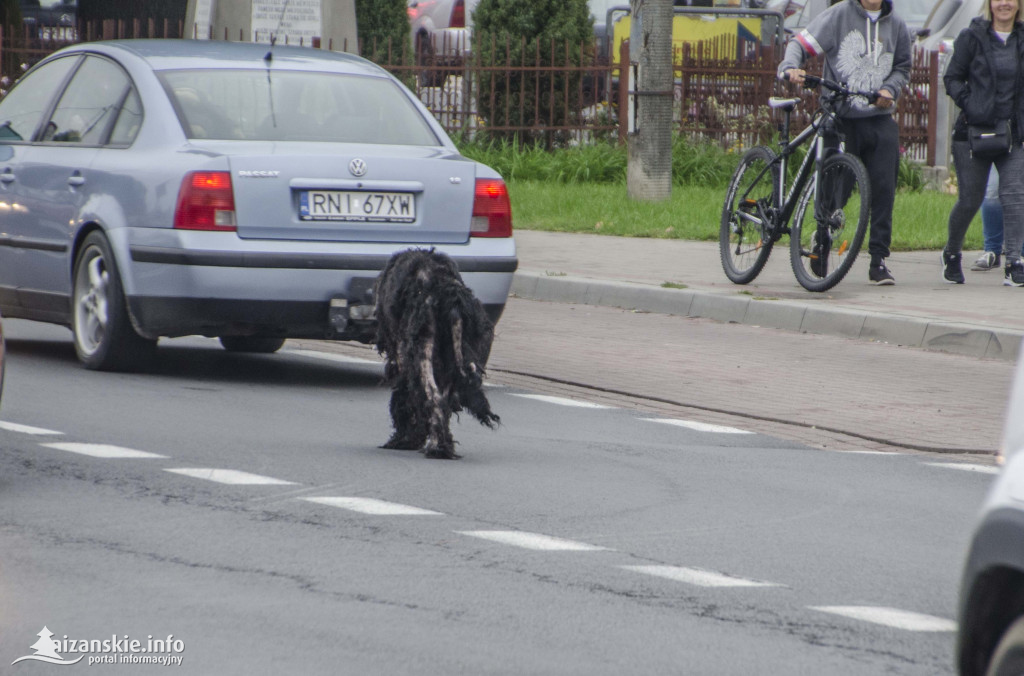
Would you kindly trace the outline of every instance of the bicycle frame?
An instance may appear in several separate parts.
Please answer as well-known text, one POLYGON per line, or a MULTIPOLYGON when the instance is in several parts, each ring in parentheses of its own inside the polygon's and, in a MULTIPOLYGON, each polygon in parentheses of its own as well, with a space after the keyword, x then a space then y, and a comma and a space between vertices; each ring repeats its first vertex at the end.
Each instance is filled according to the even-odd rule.
MULTIPOLYGON (((789 232, 788 224, 797 205, 798 198, 813 173, 819 173, 825 158, 825 153, 823 127, 832 114, 828 111, 822 109, 807 127, 794 138, 789 140, 790 117, 793 107, 783 108, 785 115, 780 142, 781 149, 776 158, 759 173, 752 185, 759 181, 766 171, 777 168, 777 176, 773 186, 773 205, 780 205, 774 219, 772 236, 776 240, 789 232), (813 151, 806 154, 798 170, 797 175, 787 193, 786 184, 789 157, 812 136, 815 137, 813 151)), ((821 203, 820 185, 816 183, 816 205, 821 203)), ((759 224, 764 226, 764 213, 759 224)), ((747 218, 754 220, 751 215, 743 215, 747 218)))

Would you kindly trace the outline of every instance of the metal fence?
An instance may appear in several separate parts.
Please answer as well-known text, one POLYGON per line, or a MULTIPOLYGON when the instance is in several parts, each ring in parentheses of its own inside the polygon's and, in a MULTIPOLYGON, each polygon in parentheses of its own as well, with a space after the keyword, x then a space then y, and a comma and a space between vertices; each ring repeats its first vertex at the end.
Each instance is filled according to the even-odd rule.
MULTIPOLYGON (((627 78, 621 76, 630 66, 628 41, 610 60, 600 58, 596 49, 570 43, 513 41, 478 35, 472 53, 441 44, 428 51, 412 49, 412 45, 360 45, 364 54, 373 54, 379 63, 406 83, 452 135, 530 138, 551 145, 575 145, 603 139, 626 139, 628 115, 622 114, 632 105, 627 78)), ((782 52, 779 45, 739 50, 734 36, 685 45, 675 53, 674 120, 679 133, 736 149, 769 142, 779 125, 766 103, 772 95, 800 95, 808 101, 794 123, 802 127, 813 108, 814 92, 797 92, 776 80, 775 71, 782 52)), ((36 34, 8 29, 0 31, 0 74, 14 81, 24 69, 60 47, 78 41, 147 37, 170 38, 183 36, 182 24, 138 20, 91 22, 60 34, 36 34)), ((910 82, 900 98, 896 114, 905 156, 932 167, 936 162, 936 114, 939 95, 939 62, 937 53, 915 54, 910 82)), ((225 32, 219 39, 242 39, 242 33, 225 32)))

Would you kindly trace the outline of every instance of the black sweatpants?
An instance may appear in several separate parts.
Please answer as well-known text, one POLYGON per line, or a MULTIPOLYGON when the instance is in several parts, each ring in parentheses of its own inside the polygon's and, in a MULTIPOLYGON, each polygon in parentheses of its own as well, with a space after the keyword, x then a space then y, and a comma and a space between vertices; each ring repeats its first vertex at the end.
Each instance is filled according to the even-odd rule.
POLYGON ((870 180, 871 196, 871 212, 868 250, 873 262, 877 259, 883 259, 889 257, 892 231, 892 219, 900 155, 898 125, 891 114, 882 114, 869 117, 842 119, 842 129, 845 136, 845 151, 859 157, 865 166, 870 180))

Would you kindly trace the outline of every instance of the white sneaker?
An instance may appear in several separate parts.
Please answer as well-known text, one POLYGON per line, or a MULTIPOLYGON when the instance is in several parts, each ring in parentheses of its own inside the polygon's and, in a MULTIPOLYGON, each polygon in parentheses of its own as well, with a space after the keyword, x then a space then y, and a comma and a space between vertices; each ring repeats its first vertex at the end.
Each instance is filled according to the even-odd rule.
POLYGON ((995 269, 1000 267, 1000 254, 990 251, 986 251, 975 261, 971 268, 972 271, 985 271, 995 269))

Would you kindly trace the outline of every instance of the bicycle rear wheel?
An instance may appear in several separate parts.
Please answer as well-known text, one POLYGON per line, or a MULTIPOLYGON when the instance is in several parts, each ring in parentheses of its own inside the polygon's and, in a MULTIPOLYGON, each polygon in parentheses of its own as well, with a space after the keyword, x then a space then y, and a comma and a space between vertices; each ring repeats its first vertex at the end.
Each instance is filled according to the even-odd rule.
POLYGON ((860 250, 869 222, 871 197, 868 173, 859 158, 852 155, 839 153, 826 159, 817 178, 822 184, 817 202, 815 180, 809 181, 800 197, 790 230, 790 248, 792 268, 799 283, 809 291, 820 292, 830 289, 839 283, 852 267, 860 250))
POLYGON ((748 150, 741 159, 730 181, 722 213, 720 227, 720 255, 724 273, 735 284, 747 284, 757 277, 767 262, 776 238, 774 234, 776 211, 773 206, 773 178, 776 174, 776 168, 772 163, 776 154, 767 147, 757 146, 748 150))

